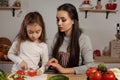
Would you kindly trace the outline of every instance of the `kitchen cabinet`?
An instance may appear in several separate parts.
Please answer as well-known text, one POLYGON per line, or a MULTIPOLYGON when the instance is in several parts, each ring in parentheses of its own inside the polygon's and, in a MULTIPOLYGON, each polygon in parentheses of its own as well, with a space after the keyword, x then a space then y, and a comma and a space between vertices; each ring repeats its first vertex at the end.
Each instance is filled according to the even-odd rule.
POLYGON ((106 19, 108 19, 109 12, 110 13, 115 13, 119 10, 111 10, 103 9, 99 9, 87 8, 80 8, 80 11, 84 11, 85 13, 85 18, 87 18, 87 13, 89 12, 93 12, 98 13, 96 12, 106 13, 106 19))
POLYGON ((0 69, 1 69, 7 74, 11 72, 11 70, 13 63, 12 61, 0 61, 0 69))
POLYGON ((12 15, 14 18, 15 14, 15 10, 17 10, 21 9, 21 7, 9 6, 0 6, 0 10, 12 10, 12 15))

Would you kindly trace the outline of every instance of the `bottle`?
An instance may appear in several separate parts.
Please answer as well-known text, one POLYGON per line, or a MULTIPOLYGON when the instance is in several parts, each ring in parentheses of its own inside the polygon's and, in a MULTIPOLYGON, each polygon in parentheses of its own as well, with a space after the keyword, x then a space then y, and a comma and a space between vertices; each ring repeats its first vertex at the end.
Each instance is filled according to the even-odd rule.
POLYGON ((118 33, 120 33, 120 27, 118 22, 117 24, 117 28, 116 26, 117 32, 118 33))
POLYGON ((117 30, 116 36, 117 40, 120 40, 120 27, 118 22, 116 26, 116 32, 117 30))
POLYGON ((20 7, 21 7, 21 3, 20 0, 17 0, 15 1, 13 6, 20 7))
POLYGON ((102 9, 101 0, 97 0, 97 5, 94 7, 97 9, 102 9))

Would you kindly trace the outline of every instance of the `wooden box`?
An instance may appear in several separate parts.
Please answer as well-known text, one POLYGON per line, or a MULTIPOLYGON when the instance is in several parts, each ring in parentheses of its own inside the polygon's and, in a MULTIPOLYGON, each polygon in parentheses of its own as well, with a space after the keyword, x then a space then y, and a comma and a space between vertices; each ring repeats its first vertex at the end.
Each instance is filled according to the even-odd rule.
POLYGON ((112 40, 110 43, 110 49, 111 57, 115 57, 120 58, 120 40, 112 40))

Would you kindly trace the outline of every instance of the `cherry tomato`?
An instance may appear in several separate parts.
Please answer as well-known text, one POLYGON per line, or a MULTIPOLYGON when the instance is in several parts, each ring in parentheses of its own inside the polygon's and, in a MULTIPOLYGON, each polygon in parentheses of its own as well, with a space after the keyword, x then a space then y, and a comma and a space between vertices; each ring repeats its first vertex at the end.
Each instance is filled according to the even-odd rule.
POLYGON ((25 72, 23 70, 19 70, 15 73, 22 75, 25 75, 25 72))
POLYGON ((37 71, 35 70, 28 70, 27 74, 32 77, 32 76, 36 76, 37 75, 37 71))
MULTIPOLYGON (((95 72, 91 74, 90 73, 89 79, 92 80, 102 80, 102 73, 98 71, 96 72, 95 72)), ((106 78, 106 80, 107 80, 107 79, 106 78)))
POLYGON ((98 71, 99 70, 95 67, 91 67, 86 70, 86 74, 89 78, 90 74, 91 74, 98 71))
POLYGON ((116 80, 115 74, 111 71, 106 71, 108 72, 103 73, 103 80, 116 80))

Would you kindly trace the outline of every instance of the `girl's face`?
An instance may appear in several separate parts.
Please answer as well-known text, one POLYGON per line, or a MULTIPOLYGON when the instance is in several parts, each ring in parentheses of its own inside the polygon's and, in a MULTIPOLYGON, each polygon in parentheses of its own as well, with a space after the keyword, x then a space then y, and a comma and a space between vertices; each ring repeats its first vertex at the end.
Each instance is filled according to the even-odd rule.
POLYGON ((70 17, 68 13, 69 12, 63 11, 65 10, 61 10, 57 12, 57 17, 56 15, 57 20, 57 24, 59 29, 61 32, 65 32, 66 36, 70 36, 72 28, 72 26, 74 23, 74 22, 70 17))
POLYGON ((35 23, 35 24, 28 25, 27 28, 27 34, 30 40, 37 43, 40 42, 39 39, 39 38, 41 35, 42 30, 41 26, 35 23))

